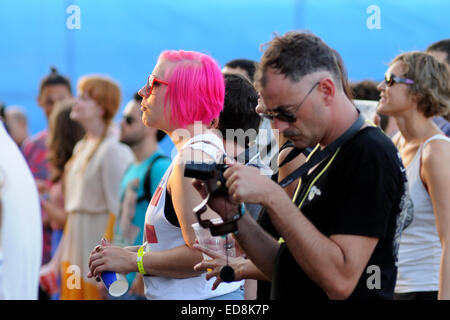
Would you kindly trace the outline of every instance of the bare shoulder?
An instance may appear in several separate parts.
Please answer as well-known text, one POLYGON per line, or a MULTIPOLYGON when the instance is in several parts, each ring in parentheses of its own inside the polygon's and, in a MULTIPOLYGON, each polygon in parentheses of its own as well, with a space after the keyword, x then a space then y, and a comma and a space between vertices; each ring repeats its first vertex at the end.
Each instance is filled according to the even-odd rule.
POLYGON ((444 140, 438 139, 440 140, 432 140, 426 144, 422 151, 422 166, 421 175, 424 182, 427 186, 441 186, 448 185, 450 178, 450 142, 444 140))
POLYGON ((441 139, 436 139, 427 143, 424 148, 422 152, 422 162, 424 167, 428 167, 433 168, 438 165, 440 167, 435 169, 441 168, 440 165, 444 166, 450 170, 450 141, 441 139))
POLYGON ((181 150, 178 157, 176 165, 183 165, 188 162, 194 162, 198 163, 214 161, 216 159, 213 159, 206 153, 201 150, 188 147, 186 148, 181 150))
POLYGON ((178 156, 174 159, 172 172, 170 175, 168 182, 170 191, 172 189, 172 185, 176 185, 181 183, 183 185, 190 185, 192 179, 184 177, 185 164, 191 162, 201 163, 215 161, 211 157, 202 151, 197 149, 187 148, 181 150, 178 156))

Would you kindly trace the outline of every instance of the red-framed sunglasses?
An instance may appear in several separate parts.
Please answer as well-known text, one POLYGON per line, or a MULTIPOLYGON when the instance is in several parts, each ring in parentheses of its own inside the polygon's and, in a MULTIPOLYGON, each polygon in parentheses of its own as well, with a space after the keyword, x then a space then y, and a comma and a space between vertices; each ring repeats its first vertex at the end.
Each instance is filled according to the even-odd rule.
POLYGON ((139 91, 139 93, 142 97, 147 98, 152 94, 152 91, 155 85, 161 84, 168 85, 169 83, 165 81, 161 80, 157 78, 153 75, 150 75, 148 78, 146 85, 139 91))

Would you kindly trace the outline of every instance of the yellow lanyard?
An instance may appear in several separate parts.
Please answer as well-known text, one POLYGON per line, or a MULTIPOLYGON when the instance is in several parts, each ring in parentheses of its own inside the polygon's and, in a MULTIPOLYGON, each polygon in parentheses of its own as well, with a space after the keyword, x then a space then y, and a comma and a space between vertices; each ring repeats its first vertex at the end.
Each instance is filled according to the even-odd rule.
MULTIPOLYGON (((303 204, 304 200, 305 200, 312 187, 315 183, 323 174, 329 167, 335 158, 338 153, 340 149, 341 148, 338 148, 326 165, 318 175, 313 179, 303 197, 303 198, 299 204, 298 206, 299 210, 303 204)), ((301 187, 302 181, 300 180, 297 187, 292 201, 295 203, 295 202, 298 197, 301 187)), ((309 159, 314 153, 318 149, 319 145, 318 144, 308 157, 306 161, 310 160, 309 159)))

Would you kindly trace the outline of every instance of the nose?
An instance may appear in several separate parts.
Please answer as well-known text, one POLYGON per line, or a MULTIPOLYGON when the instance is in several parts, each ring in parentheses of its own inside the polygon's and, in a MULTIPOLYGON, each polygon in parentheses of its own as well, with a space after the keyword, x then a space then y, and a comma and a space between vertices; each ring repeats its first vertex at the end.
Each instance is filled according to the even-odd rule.
POLYGON ((142 97, 142 98, 146 98, 145 91, 144 92, 145 86, 144 86, 138 91, 138 95, 142 97))
POLYGON ((380 91, 380 92, 385 90, 386 86, 386 84, 384 80, 380 82, 377 86, 378 91, 380 91))
POLYGON ((257 107, 256 105, 255 111, 258 113, 262 113, 266 112, 266 108, 263 100, 261 96, 259 94, 257 102, 257 107))
POLYGON ((274 118, 273 121, 273 127, 278 130, 280 134, 284 132, 289 126, 289 123, 278 119, 279 118, 274 118))

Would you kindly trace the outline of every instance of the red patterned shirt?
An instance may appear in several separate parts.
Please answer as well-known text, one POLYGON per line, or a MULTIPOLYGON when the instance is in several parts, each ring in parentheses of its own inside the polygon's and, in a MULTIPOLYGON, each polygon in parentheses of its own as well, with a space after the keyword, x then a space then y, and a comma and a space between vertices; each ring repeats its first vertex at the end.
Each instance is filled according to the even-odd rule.
MULTIPOLYGON (((47 149, 46 142, 48 134, 47 130, 44 130, 29 138, 24 142, 22 148, 24 156, 35 179, 43 180, 49 183, 49 165, 47 157, 47 149)), ((51 259, 51 248, 52 228, 44 226, 43 229, 43 250, 42 263, 45 264, 51 259)), ((42 210, 43 216, 45 214, 42 210)))

